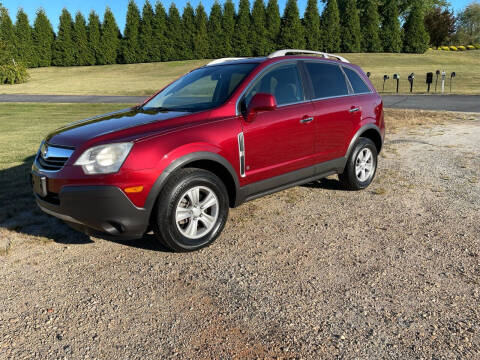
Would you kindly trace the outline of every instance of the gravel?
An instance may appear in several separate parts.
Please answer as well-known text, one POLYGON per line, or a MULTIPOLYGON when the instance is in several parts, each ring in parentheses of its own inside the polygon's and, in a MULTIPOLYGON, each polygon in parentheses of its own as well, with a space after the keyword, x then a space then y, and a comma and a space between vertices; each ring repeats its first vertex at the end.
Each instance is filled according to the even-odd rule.
POLYGON ((480 118, 438 125, 407 128, 390 135, 380 158, 377 177, 371 187, 361 192, 344 191, 334 177, 259 199, 232 210, 224 234, 211 246, 196 253, 178 254, 166 252, 148 235, 142 240, 117 242, 87 237, 70 230, 58 221, 33 210, 37 221, 27 227, 0 225, 0 358, 82 359, 87 358, 121 359, 196 358, 296 358, 427 359, 480 358, 480 149, 480 118))

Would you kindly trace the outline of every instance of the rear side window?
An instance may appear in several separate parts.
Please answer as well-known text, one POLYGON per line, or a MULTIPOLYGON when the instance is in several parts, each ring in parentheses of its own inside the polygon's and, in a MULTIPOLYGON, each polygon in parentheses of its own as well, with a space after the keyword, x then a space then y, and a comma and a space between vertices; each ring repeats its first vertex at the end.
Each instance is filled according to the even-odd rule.
POLYGON ((369 88, 357 73, 353 70, 347 67, 344 67, 345 74, 346 74, 351 84, 354 91, 354 93, 366 93, 371 92, 370 88, 369 88))
POLYGON ((348 95, 349 93, 345 77, 342 71, 338 65, 318 62, 306 62, 305 64, 308 73, 312 81, 314 92, 314 99, 348 95))

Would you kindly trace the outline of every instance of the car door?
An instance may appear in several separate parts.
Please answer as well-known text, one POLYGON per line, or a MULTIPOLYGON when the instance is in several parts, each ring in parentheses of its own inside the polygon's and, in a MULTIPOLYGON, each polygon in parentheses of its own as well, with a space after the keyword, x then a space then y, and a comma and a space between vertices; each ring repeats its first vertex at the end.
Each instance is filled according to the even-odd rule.
POLYGON ((274 95, 278 105, 275 110, 256 113, 253 121, 242 120, 245 154, 245 177, 247 183, 255 182, 313 165, 314 147, 314 125, 312 116, 313 106, 306 98, 300 70, 296 61, 278 63, 266 70, 248 87, 242 100, 242 108, 246 109, 253 96, 257 93, 268 93, 274 95))
POLYGON ((361 108, 352 102, 351 89, 342 69, 339 64, 333 62, 321 61, 305 61, 304 64, 306 72, 309 76, 312 93, 313 114, 315 125, 315 153, 317 162, 323 162, 335 159, 345 155, 345 146, 348 146, 349 138, 353 130, 355 125, 359 120, 361 116, 361 108))

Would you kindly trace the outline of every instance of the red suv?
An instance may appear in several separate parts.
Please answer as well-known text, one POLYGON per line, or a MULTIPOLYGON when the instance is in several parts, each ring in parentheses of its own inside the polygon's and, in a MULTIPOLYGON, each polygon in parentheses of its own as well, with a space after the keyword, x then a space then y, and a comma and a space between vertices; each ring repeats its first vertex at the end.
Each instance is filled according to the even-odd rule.
POLYGON ((191 251, 210 244, 221 232, 226 222, 229 208, 270 193, 337 173, 341 181, 350 189, 364 189, 373 179, 385 132, 382 100, 362 70, 341 57, 302 50, 280 50, 266 57, 216 60, 181 77, 138 106, 72 123, 49 134, 42 143, 32 167, 32 183, 37 203, 42 210, 65 221, 75 228, 91 235, 106 234, 129 238, 139 238, 151 229, 164 245, 175 251, 191 251))

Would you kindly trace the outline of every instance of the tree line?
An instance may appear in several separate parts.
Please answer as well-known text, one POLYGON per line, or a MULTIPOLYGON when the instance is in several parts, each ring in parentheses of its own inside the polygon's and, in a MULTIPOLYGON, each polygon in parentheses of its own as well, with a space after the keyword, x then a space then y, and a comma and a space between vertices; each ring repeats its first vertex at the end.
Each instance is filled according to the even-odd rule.
POLYGON ((73 17, 65 7, 60 14, 58 33, 55 32, 43 8, 38 10, 32 27, 25 12, 19 8, 14 24, 10 18, 7 10, 0 5, 0 39, 9 57, 32 67, 152 62, 242 56, 262 56, 281 48, 309 49, 330 52, 398 52, 423 53, 428 49, 429 39, 424 22, 426 9, 424 0, 363 0, 325 0, 325 6, 320 14, 317 0, 309 0, 302 18, 295 0, 288 0, 281 16, 277 0, 254 0, 252 7, 249 0, 239 0, 238 12, 232 0, 226 0, 222 5, 217 1, 212 5, 209 16, 201 3, 194 9, 190 3, 180 12, 173 2, 167 10, 159 0, 153 5, 146 0, 141 11, 134 1, 130 0, 127 11, 125 30, 121 32, 110 8, 106 8, 102 19, 92 10, 87 19, 79 12, 73 17))

